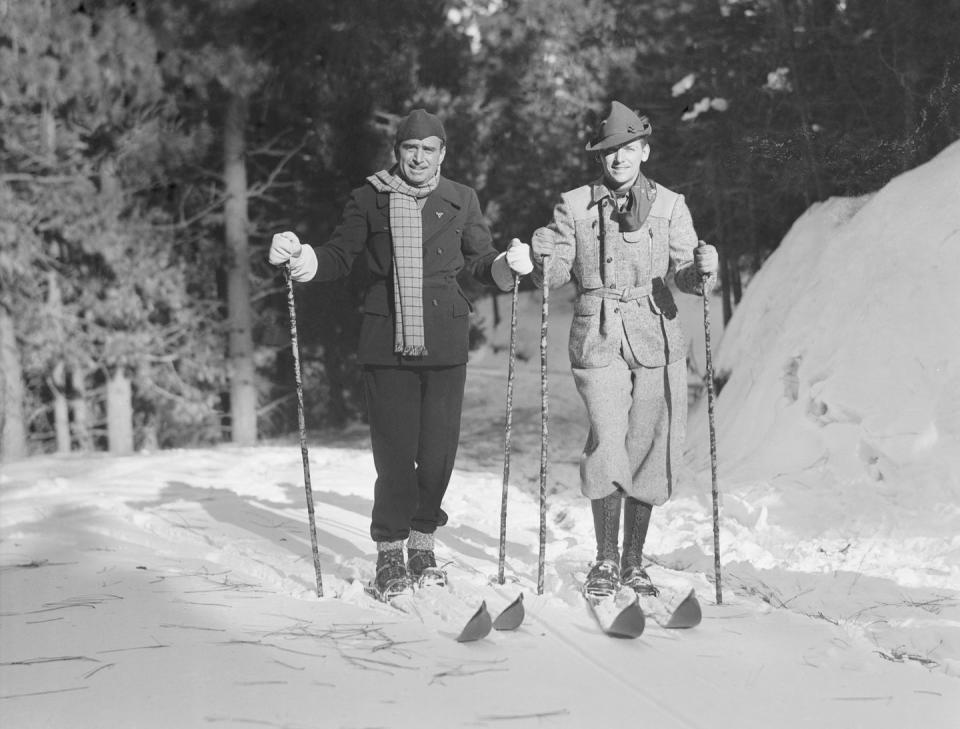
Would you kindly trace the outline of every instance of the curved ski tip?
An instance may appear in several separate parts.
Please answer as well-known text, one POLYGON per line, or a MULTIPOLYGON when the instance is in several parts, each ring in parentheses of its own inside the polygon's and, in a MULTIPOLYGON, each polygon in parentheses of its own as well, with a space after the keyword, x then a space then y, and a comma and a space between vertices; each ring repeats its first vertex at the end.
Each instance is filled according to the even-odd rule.
POLYGON ((631 639, 639 637, 644 632, 646 619, 642 610, 635 602, 621 611, 605 631, 609 635, 614 637, 631 639))
POLYGON ((493 622, 493 628, 499 631, 508 631, 517 629, 523 621, 525 616, 525 609, 523 603, 523 595, 521 592, 516 599, 501 612, 493 622))
POLYGON ((692 588, 688 594, 673 612, 668 621, 665 627, 671 629, 686 629, 696 627, 702 621, 702 612, 700 604, 692 588))
POLYGON ((478 609, 466 624, 457 639, 458 642, 468 642, 478 640, 488 635, 492 627, 492 622, 484 600, 478 609))

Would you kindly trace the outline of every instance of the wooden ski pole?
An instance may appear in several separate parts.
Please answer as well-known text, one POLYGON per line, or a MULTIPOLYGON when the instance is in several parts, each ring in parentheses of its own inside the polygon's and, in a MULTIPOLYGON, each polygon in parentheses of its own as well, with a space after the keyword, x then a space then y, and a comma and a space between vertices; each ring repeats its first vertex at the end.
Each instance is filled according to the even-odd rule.
POLYGON ((511 450, 512 428, 513 393, 515 376, 518 299, 520 276, 515 273, 511 311, 509 356, 505 424, 503 478, 500 523, 500 535, 497 583, 502 585, 505 581, 506 527, 511 450))
POLYGON ((548 267, 546 255, 543 262, 544 278, 542 293, 541 332, 540 348, 541 360, 541 450, 540 473, 540 505, 538 575, 537 589, 538 595, 542 595, 544 590, 545 555, 546 533, 546 490, 548 457, 547 453, 548 439, 548 391, 547 368, 548 317, 549 309, 549 288, 546 273, 548 267))
POLYGON ((289 267, 285 267, 285 273, 290 324, 292 350, 294 361, 297 393, 299 434, 304 475, 305 492, 309 522, 312 552, 318 597, 323 597, 323 588, 316 529, 314 504, 310 476, 308 451, 306 443, 306 433, 302 381, 293 284, 290 274, 289 267))
MULTIPOLYGON (((714 380, 711 345, 710 318, 710 290, 711 276, 705 274, 702 278, 705 342, 706 382, 707 388, 712 484, 713 520, 715 592, 717 604, 722 604, 721 567, 719 532, 719 497, 715 418, 714 411, 715 403, 714 380)), ((699 245, 705 245, 702 240, 699 245)))

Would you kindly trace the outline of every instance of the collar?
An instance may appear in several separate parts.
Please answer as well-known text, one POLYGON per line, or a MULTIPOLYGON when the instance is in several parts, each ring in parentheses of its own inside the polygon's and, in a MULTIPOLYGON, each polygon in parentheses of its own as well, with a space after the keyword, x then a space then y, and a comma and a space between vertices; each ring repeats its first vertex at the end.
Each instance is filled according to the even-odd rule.
MULTIPOLYGON (((633 192, 638 199, 643 194, 648 200, 652 201, 656 194, 656 185, 653 181, 646 178, 641 171, 638 176, 634 185, 630 188, 629 192, 633 192)), ((590 206, 595 205, 605 198, 615 199, 615 195, 605 184, 601 177, 591 183, 591 195, 590 206)))
MULTIPOLYGON (((437 195, 454 207, 459 209, 461 206, 461 201, 451 181, 441 175, 439 178, 437 186, 434 191, 427 196, 427 200, 437 195)), ((390 196, 388 192, 381 192, 377 191, 377 207, 382 208, 388 205, 390 196)))

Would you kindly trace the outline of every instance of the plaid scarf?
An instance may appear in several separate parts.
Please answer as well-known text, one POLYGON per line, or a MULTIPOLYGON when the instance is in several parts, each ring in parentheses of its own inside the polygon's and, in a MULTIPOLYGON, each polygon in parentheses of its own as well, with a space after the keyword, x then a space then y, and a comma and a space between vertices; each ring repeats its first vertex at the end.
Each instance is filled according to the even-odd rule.
POLYGON ((404 356, 425 356, 427 352, 424 326, 422 289, 423 285, 422 221, 419 200, 429 195, 437 187, 438 177, 423 187, 411 187, 398 176, 384 169, 367 178, 377 191, 390 193, 389 214, 392 242, 392 251, 394 274, 395 330, 395 352, 404 356))

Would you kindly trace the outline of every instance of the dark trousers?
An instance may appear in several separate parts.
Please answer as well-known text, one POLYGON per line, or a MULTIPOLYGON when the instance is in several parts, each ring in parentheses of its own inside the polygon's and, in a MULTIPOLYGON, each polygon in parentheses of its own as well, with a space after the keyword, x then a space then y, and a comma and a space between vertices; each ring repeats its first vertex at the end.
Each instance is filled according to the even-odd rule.
POLYGON ((377 473, 370 534, 375 541, 394 541, 406 539, 411 529, 431 534, 447 520, 440 506, 451 476, 458 446, 466 364, 442 367, 364 367, 363 376, 374 460, 377 473))

